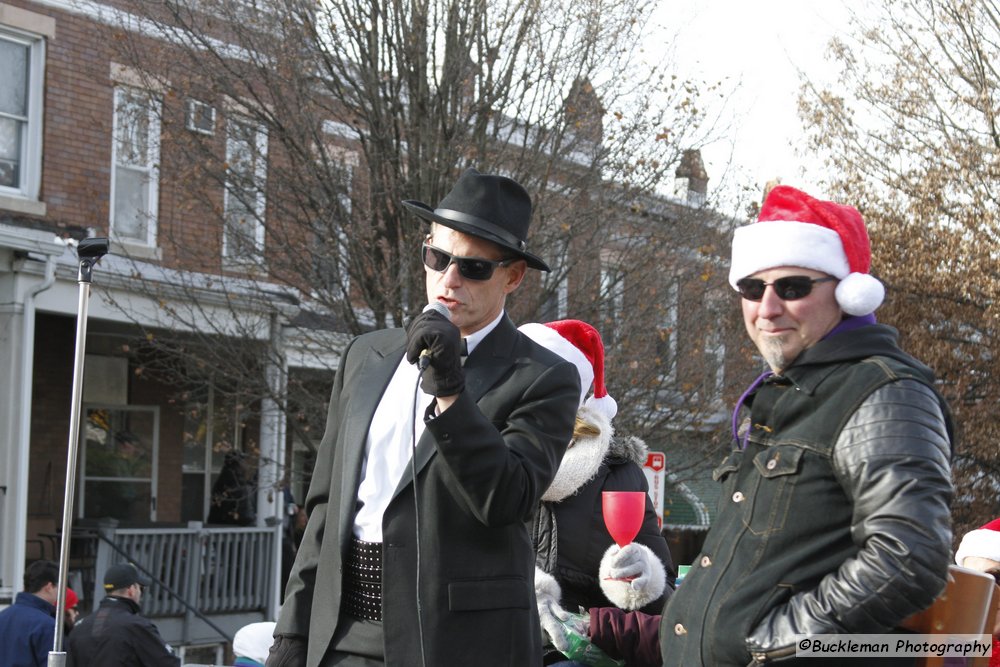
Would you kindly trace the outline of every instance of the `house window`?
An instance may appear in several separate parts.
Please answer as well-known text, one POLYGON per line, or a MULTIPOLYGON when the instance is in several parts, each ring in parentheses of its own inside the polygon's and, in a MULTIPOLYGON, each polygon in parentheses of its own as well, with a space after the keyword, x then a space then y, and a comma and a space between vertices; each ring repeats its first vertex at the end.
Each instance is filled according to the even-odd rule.
POLYGON ((160 102, 155 96, 143 90, 128 86, 117 86, 114 91, 113 170, 111 189, 112 203, 110 227, 115 238, 123 242, 151 247, 156 245, 156 213, 158 205, 158 170, 160 143, 160 102))
POLYGON ((719 327, 713 327, 709 332, 706 341, 706 359, 711 376, 709 388, 711 399, 721 406, 725 377, 725 364, 726 348, 719 327))
POLYGON ((346 299, 350 289, 350 252, 348 231, 353 210, 352 195, 359 156, 355 152, 336 146, 326 146, 325 163, 329 165, 330 181, 335 190, 327 219, 319 222, 315 229, 316 238, 315 269, 321 286, 346 299))
POLYGON ((78 516, 86 518, 100 518, 109 517, 124 521, 144 522, 156 519, 158 437, 159 429, 159 408, 155 406, 120 406, 85 404, 83 408, 83 422, 80 433, 82 482, 77 506, 78 516))
POLYGON ((193 392, 184 408, 183 437, 182 494, 181 521, 206 521, 209 515, 212 489, 221 472, 226 452, 231 451, 245 451, 248 447, 245 437, 247 410, 243 403, 220 399, 213 386, 209 384, 201 390, 193 392))
POLYGON ((44 40, 36 36, 0 29, 0 66, 0 194, 37 200, 40 186, 42 143, 42 94, 45 48, 44 40))
POLYGON ((542 285, 544 297, 540 313, 541 321, 553 321, 567 318, 568 312, 568 253, 569 243, 568 239, 564 238, 556 241, 553 249, 549 256, 551 272, 542 272, 542 285))
POLYGON ((660 370, 661 380, 668 383, 676 382, 678 361, 679 291, 678 281, 674 280, 666 287, 663 305, 663 316, 657 332, 658 337, 656 341, 656 355, 660 370))
POLYGON ((186 100, 185 113, 185 127, 190 131, 211 136, 214 135, 216 114, 214 107, 208 104, 192 98, 186 100))
POLYGON ((619 332, 626 323, 624 319, 625 273, 617 264, 604 259, 601 268, 601 297, 604 302, 604 326, 602 332, 606 345, 615 343, 618 339, 619 332))
POLYGON ((263 258, 265 235, 264 218, 266 202, 265 192, 266 176, 267 136, 264 128, 246 119, 235 117, 227 122, 227 141, 226 150, 227 170, 225 194, 225 223, 223 243, 223 257, 238 262, 256 262, 263 258))

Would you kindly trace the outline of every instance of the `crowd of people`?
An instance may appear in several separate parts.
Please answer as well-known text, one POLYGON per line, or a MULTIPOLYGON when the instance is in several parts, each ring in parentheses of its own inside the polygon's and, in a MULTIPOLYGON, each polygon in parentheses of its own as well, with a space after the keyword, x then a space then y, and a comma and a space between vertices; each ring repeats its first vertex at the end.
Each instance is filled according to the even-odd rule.
MULTIPOLYGON (((603 379, 603 349, 593 328, 582 321, 513 326, 505 311, 505 298, 520 286, 528 269, 548 270, 544 261, 527 250, 531 200, 519 183, 469 169, 436 207, 410 200, 404 206, 430 225, 421 249, 429 306, 406 327, 360 335, 345 351, 331 398, 327 426, 306 504, 309 517, 267 663, 271 667, 325 667, 335 665, 493 665, 568 664, 570 637, 583 634, 619 665, 727 666, 796 660, 796 639, 804 636, 883 633, 934 602, 946 584, 952 541, 950 517, 953 423, 929 368, 899 347, 897 331, 875 320, 886 290, 873 273, 866 225, 856 209, 780 185, 768 192, 756 221, 735 231, 728 280, 739 296, 746 332, 768 368, 742 393, 732 417, 732 447, 712 474, 723 490, 719 512, 681 587, 657 530, 624 547, 611 544, 599 521, 598 490, 645 489, 624 439, 615 434, 603 379)), ((907 664, 907 659, 868 660, 864 664, 907 664)))
MULTIPOLYGON (((353 339, 341 356, 305 509, 307 517, 276 623, 255 627, 246 663, 273 667, 596 665, 570 650, 580 636, 612 665, 725 667, 764 664, 912 665, 913 658, 797 659, 797 640, 805 636, 889 633, 934 602, 945 587, 951 562, 1000 577, 1000 518, 965 536, 953 558, 950 513, 954 425, 931 369, 899 347, 898 331, 875 320, 886 290, 873 273, 867 228, 858 210, 780 184, 767 193, 757 220, 734 231, 728 281, 738 295, 746 331, 767 368, 741 395, 732 414, 730 447, 712 474, 722 491, 718 513, 681 586, 640 469, 647 450, 641 439, 614 432, 617 404, 606 390, 603 341, 594 326, 576 319, 514 326, 504 307, 530 270, 548 271, 545 261, 527 249, 532 199, 517 181, 468 169, 436 207, 409 200, 402 205, 429 226, 421 248, 429 305, 404 328, 371 332, 353 339), (616 545, 603 522, 601 498, 606 490, 644 493, 644 518, 634 541, 616 545)), ((138 606, 147 580, 134 566, 122 563, 104 574, 108 597, 67 636, 70 667, 111 664, 178 665, 138 606), (110 656, 141 647, 139 662, 111 662, 110 656)), ((51 643, 55 579, 33 566, 15 605, 0 615, 0 642, 37 655, 51 643)), ((0 667, 45 664, 36 660, 0 661, 0 667)))

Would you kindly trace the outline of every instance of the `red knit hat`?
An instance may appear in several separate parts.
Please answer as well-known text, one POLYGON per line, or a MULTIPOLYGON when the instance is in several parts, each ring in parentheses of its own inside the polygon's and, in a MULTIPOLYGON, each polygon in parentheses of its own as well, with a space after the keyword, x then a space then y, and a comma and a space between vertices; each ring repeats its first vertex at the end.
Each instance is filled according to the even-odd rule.
POLYGON ((78 597, 76 593, 71 589, 67 587, 65 595, 65 609, 71 609, 75 607, 78 603, 78 597))
POLYGON ((575 365, 580 375, 581 391, 580 406, 586 405, 606 416, 609 421, 617 414, 617 405, 613 398, 607 394, 604 377, 604 347, 599 332, 591 325, 579 320, 560 320, 543 324, 533 323, 522 325, 519 330, 544 347, 558 354, 575 365), (591 385, 593 385, 593 396, 587 398, 591 385))
POLYGON ((866 315, 879 308, 886 292, 882 283, 870 275, 871 253, 869 240, 862 216, 855 208, 829 201, 822 201, 790 186, 778 185, 769 192, 762 206, 757 222, 737 229, 734 236, 729 281, 735 290, 737 281, 759 271, 782 266, 802 267, 824 272, 840 280, 835 292, 836 299, 842 310, 849 315, 866 315))
POLYGON ((965 557, 976 556, 1000 562, 1000 517, 989 522, 978 529, 968 532, 963 538, 955 555, 955 563, 961 566, 965 557))

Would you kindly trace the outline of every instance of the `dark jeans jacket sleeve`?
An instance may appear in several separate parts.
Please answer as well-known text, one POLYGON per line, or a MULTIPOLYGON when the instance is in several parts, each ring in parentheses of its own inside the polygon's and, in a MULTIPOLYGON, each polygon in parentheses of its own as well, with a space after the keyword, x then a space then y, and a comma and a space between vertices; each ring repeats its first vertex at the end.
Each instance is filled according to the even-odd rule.
POLYGON ((823 579, 815 589, 796 593, 784 604, 770 610, 746 640, 751 654, 794 649, 796 635, 838 633, 877 633, 887 631, 908 616, 929 606, 945 586, 951 543, 949 504, 953 493, 950 469, 950 444, 940 403, 933 391, 917 381, 903 380, 887 384, 872 394, 849 419, 835 445, 833 466, 853 507, 852 536, 860 551, 823 579))

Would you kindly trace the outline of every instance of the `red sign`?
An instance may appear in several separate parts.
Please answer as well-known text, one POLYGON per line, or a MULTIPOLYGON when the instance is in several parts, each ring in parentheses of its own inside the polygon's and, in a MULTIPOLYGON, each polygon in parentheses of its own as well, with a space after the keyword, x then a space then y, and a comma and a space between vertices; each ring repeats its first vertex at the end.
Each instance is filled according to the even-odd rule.
POLYGON ((648 482, 650 498, 657 514, 658 524, 662 528, 666 477, 665 468, 665 455, 661 452, 649 452, 643 470, 648 482))

